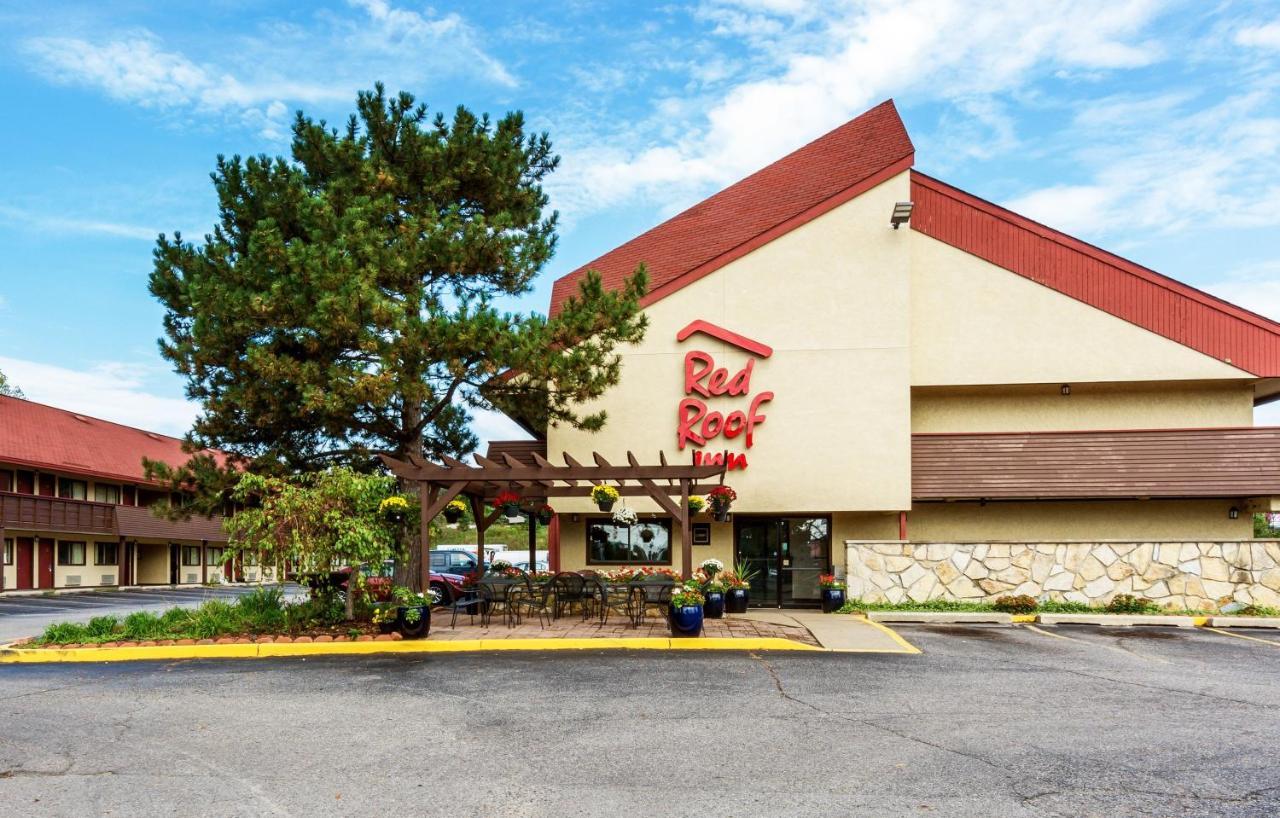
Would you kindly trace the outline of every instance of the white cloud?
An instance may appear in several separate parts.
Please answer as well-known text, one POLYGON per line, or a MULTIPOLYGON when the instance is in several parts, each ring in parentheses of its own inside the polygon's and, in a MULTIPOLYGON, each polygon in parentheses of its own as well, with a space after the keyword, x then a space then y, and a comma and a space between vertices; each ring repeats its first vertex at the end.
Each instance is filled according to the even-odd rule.
POLYGON ((200 59, 170 48, 148 30, 136 30, 100 37, 48 36, 25 39, 22 50, 33 60, 32 69, 54 82, 97 88, 113 99, 151 109, 225 115, 271 140, 281 140, 288 134, 288 111, 300 104, 349 102, 358 90, 368 89, 377 78, 392 77, 403 87, 449 75, 477 75, 506 88, 519 84, 507 68, 481 48, 474 30, 456 13, 440 16, 396 8, 384 0, 350 0, 362 14, 357 20, 322 12, 313 30, 275 23, 261 36, 245 35, 237 41, 220 41, 214 57, 200 59))
POLYGON ((93 234, 148 241, 154 241, 161 230, 138 225, 90 218, 42 214, 7 205, 0 205, 0 223, 20 224, 24 227, 44 232, 93 234))
POLYGON ((1242 28, 1237 31, 1234 37, 1235 43, 1243 46, 1265 48, 1280 49, 1280 20, 1267 24, 1242 28))
POLYGON ((152 366, 118 362, 102 362, 80 370, 20 359, 0 356, 0 369, 30 400, 159 433, 180 436, 189 430, 198 412, 198 406, 184 399, 164 396, 146 390, 143 385, 149 375, 155 374, 156 368, 152 366))
POLYGON ((1016 90, 1041 72, 1061 68, 1076 70, 1108 70, 1146 66, 1162 58, 1162 46, 1142 36, 1145 28, 1157 14, 1160 4, 1147 0, 1116 3, 1105 0, 1036 2, 1008 0, 977 5, 956 0, 835 0, 825 5, 764 2, 712 3, 703 12, 719 24, 718 33, 742 38, 782 67, 772 76, 733 85, 703 115, 688 122, 682 138, 624 148, 599 146, 601 139, 588 137, 573 149, 552 189, 557 205, 569 211, 598 209, 640 196, 683 205, 710 188, 731 182, 816 137, 885 97, 909 93, 913 101, 965 99, 973 117, 984 118, 998 140, 1013 140, 1008 118, 983 98, 1016 90))
POLYGON ((1227 274, 1222 280, 1207 284, 1202 289, 1237 305, 1274 320, 1280 321, 1280 259, 1247 266, 1227 274))
POLYGON ((471 426, 472 433, 476 435, 480 442, 476 451, 482 455, 486 452, 489 442, 497 440, 526 440, 531 439, 530 435, 504 414, 493 411, 478 409, 470 409, 473 418, 471 426))

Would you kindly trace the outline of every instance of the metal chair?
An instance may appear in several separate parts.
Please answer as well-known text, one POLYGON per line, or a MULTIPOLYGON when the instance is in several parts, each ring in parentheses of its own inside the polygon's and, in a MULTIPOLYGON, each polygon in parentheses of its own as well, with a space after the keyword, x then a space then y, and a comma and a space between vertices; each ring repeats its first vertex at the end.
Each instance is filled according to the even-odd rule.
POLYGON ((490 599, 486 597, 487 590, 477 586, 465 590, 463 594, 455 596, 447 606, 452 612, 450 627, 456 629, 456 620, 459 611, 464 611, 469 615, 473 624, 476 613, 480 612, 482 624, 486 623, 485 604, 490 599))
POLYGON ((638 592, 638 599, 634 606, 634 622, 637 627, 642 624, 649 610, 656 609, 664 620, 668 617, 671 597, 675 582, 671 580, 648 581, 637 583, 638 592))
POLYGON ((569 572, 561 572, 554 576, 550 584, 555 597, 554 610, 555 618, 559 618, 564 611, 571 611, 574 604, 585 605, 585 581, 583 577, 575 573, 569 572))
POLYGON ((543 583, 539 585, 526 587, 516 586, 509 590, 508 606, 515 618, 516 625, 520 624, 521 611, 537 614, 540 626, 544 628, 551 622, 554 614, 554 590, 551 583, 543 583))

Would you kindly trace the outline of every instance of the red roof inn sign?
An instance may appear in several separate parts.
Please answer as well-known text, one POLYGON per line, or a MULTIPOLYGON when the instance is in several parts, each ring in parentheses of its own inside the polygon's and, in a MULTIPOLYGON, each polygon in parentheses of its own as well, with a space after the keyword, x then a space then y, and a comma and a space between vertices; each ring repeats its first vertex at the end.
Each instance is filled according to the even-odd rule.
MULTIPOLYGON (((775 396, 770 390, 751 394, 751 382, 755 358, 749 358, 743 367, 734 373, 725 367, 717 367, 714 357, 706 351, 691 350, 684 357, 684 398, 679 402, 677 439, 680 450, 689 445, 701 448, 721 437, 727 441, 742 437, 746 448, 753 447, 755 429, 766 420, 760 407, 775 396), (715 401, 715 410, 704 399, 715 401), (730 400, 735 408, 729 409, 730 400)), ((677 334, 677 341, 682 342, 698 332, 725 342, 760 358, 770 358, 773 350, 768 346, 702 320, 695 320, 677 334)), ((693 464, 721 464, 727 458, 722 446, 713 452, 693 451, 693 464)), ((742 469, 748 465, 746 454, 728 453, 727 468, 742 469)))

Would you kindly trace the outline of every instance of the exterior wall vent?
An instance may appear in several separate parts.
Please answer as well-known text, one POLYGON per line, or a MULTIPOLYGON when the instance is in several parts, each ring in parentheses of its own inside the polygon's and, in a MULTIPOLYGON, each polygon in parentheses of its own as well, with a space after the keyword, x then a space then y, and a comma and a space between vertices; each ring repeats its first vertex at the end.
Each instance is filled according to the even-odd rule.
POLYGON ((199 575, 195 573, 188 573, 186 576, 186 583, 199 583, 199 575))
POLYGON ((78 575, 68 575, 65 579, 65 585, 70 586, 81 586, 81 577, 78 575))
POLYGON ((115 578, 114 574, 102 574, 101 577, 100 584, 106 586, 113 585, 115 582, 115 578))

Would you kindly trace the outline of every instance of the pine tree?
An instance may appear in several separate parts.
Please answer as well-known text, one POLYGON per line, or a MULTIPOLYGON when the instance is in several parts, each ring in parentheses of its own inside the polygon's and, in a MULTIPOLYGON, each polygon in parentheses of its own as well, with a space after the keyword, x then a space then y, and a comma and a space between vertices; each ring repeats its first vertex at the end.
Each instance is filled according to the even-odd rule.
MULTIPOLYGON (((306 472, 341 464, 367 471, 376 467, 376 454, 464 455, 475 447, 468 408, 497 408, 535 428, 557 423, 598 429, 607 418, 578 409, 617 382, 621 368, 616 346, 641 339, 647 322, 638 305, 648 279, 642 267, 618 290, 605 291, 598 276, 590 274, 556 317, 501 311, 498 300, 527 293, 555 250, 557 214, 546 215, 542 182, 559 164, 546 134, 526 135, 522 113, 509 113, 494 123, 459 106, 451 120, 428 114, 407 92, 390 98, 380 84, 357 98, 357 112, 342 131, 298 113, 293 126, 292 161, 280 157, 218 158, 212 177, 219 204, 219 221, 200 245, 161 235, 155 248, 150 290, 166 309, 161 352, 186 379, 186 393, 203 407, 187 440, 191 452, 213 446, 233 456, 240 466, 264 473, 306 472)), ((183 470, 148 464, 154 476, 226 489, 231 477, 210 458, 197 455, 183 470)), ((217 491, 206 494, 212 512, 217 491)))
POLYGON ((18 398, 26 398, 21 389, 12 383, 2 371, 0 371, 0 395, 18 398))

